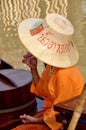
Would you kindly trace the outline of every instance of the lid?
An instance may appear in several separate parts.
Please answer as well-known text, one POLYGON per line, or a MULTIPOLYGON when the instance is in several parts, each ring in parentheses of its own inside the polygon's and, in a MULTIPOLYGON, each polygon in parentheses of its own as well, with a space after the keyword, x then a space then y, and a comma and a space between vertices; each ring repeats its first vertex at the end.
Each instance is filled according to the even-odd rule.
POLYGON ((28 84, 32 81, 32 76, 31 72, 26 70, 20 69, 2 69, 4 70, 0 70, 0 91, 13 89, 24 86, 28 84))

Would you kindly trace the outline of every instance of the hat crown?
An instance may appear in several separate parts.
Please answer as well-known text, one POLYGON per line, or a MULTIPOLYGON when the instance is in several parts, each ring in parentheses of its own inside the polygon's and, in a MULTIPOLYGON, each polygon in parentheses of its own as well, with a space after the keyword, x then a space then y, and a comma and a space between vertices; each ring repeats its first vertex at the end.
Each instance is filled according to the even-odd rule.
POLYGON ((66 24, 64 20, 58 19, 57 18, 55 22, 58 23, 59 27, 64 29, 65 27, 66 29, 66 24))
POLYGON ((72 35, 74 33, 74 29, 72 25, 68 19, 67 21, 67 18, 61 15, 54 13, 50 13, 52 14, 48 14, 46 17, 46 21, 49 26, 54 30, 61 34, 68 35, 72 35))

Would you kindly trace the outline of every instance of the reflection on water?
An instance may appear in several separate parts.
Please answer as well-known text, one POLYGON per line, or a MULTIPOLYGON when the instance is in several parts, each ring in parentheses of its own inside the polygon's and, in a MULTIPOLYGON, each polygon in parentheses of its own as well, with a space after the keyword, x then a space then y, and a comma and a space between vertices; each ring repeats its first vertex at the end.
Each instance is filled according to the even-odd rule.
MULTIPOLYGON (((86 32, 86 0, 46 0, 1 0, 0 3, 0 17, 1 15, 0 22, 0 30, 1 28, 0 35, 0 58, 2 58, 4 59, 17 68, 23 68, 27 69, 26 65, 22 64, 22 56, 27 52, 26 48, 22 45, 18 37, 17 30, 19 23, 24 19, 32 17, 36 17, 43 18, 45 17, 47 13, 56 12, 63 15, 69 19, 73 24, 75 29, 75 32, 73 36, 73 39, 79 49, 80 53, 80 59, 78 65, 80 68, 86 80, 86 64, 85 59, 86 53, 85 55, 86 49, 86 44, 85 46, 86 40, 86 36, 85 38, 86 32)), ((39 70, 42 70, 43 65, 39 60, 39 66, 38 64, 39 70)))
POLYGON ((67 7, 68 3, 67 0, 51 0, 53 1, 49 0, 42 1, 38 0, 28 0, 30 1, 26 0, 2 0, 1 3, 2 14, 2 18, 4 26, 4 30, 7 30, 7 27, 11 26, 15 26, 19 24, 22 19, 25 19, 31 17, 38 17, 43 16, 42 13, 43 15, 44 13, 44 17, 47 13, 56 12, 57 12, 63 15, 67 16, 67 7))

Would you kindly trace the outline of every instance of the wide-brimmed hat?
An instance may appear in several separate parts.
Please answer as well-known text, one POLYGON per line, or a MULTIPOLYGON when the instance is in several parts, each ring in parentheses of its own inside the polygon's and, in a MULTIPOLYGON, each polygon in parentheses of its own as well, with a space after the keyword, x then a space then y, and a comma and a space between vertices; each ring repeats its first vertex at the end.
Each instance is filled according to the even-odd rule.
POLYGON ((29 51, 30 52, 36 57, 42 61, 50 65, 63 68, 74 66, 77 63, 79 59, 79 55, 76 47, 71 38, 72 38, 73 32, 74 34, 74 29, 70 21, 65 17, 56 13, 51 13, 47 15, 45 19, 35 18, 29 18, 25 20, 20 23, 18 28, 18 32, 20 39, 24 45, 29 51))

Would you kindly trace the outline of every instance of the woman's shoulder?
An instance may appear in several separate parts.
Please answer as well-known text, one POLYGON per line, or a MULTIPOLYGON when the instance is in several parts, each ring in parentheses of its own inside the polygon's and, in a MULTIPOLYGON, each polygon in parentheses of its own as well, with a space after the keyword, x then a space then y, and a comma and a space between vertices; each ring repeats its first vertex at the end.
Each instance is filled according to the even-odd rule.
POLYGON ((61 76, 62 75, 66 75, 73 74, 77 72, 78 73, 79 72, 80 74, 80 71, 78 67, 76 66, 72 66, 74 67, 65 68, 61 68, 57 69, 56 73, 58 73, 56 74, 61 76))

